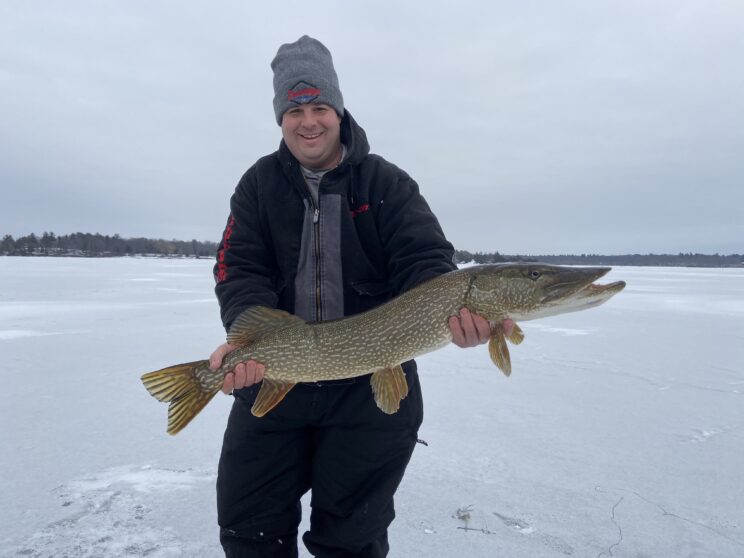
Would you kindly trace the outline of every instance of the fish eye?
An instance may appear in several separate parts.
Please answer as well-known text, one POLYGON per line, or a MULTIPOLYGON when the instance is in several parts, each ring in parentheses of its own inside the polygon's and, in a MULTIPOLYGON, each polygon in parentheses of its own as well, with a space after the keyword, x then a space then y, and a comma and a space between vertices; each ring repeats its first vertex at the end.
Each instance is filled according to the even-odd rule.
POLYGON ((539 270, 533 269, 531 271, 530 269, 528 276, 532 279, 537 279, 541 276, 541 272, 539 270))

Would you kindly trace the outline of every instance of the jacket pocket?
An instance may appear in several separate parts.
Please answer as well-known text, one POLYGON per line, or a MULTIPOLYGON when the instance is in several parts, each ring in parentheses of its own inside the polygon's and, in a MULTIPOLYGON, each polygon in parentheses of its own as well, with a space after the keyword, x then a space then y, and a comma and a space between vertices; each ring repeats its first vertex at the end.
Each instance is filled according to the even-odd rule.
POLYGON ((357 281, 350 284, 352 291, 351 303, 347 308, 346 314, 349 315, 359 313, 381 305, 389 300, 392 296, 392 289, 388 282, 384 281, 357 281))
POLYGON ((377 297, 382 296, 389 296, 392 290, 388 282, 380 281, 359 281, 351 283, 351 286, 358 295, 363 296, 377 297))

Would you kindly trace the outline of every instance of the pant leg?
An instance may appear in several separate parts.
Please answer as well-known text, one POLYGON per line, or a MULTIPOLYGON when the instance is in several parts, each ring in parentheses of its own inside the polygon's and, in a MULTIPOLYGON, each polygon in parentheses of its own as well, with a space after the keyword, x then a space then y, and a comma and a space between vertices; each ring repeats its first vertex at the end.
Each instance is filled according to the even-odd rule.
POLYGON ((297 532, 301 517, 300 499, 310 486, 310 477, 312 433, 306 427, 304 422, 307 394, 301 389, 293 390, 280 405, 265 417, 256 418, 249 412, 260 387, 256 386, 239 392, 234 401, 225 432, 217 479, 217 503, 221 542, 228 558, 297 558, 297 532))
POLYGON ((337 394, 327 387, 328 399, 324 421, 316 436, 312 475, 311 530, 303 536, 303 541, 313 555, 320 558, 343 557, 381 558, 388 554, 387 528, 395 517, 393 498, 415 447, 418 430, 423 418, 422 398, 414 362, 404 365, 409 386, 409 395, 402 401, 400 411, 388 416, 376 407, 368 380, 360 382, 337 394))

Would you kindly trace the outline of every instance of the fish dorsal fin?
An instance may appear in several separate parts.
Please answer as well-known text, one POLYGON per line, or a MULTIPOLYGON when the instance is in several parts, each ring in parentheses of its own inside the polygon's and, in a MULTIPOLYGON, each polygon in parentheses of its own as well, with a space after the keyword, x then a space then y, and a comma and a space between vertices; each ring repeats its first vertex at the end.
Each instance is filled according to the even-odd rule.
POLYGON ((259 392, 251 409, 252 414, 257 417, 262 417, 280 403, 286 395, 297 383, 291 382, 285 382, 264 378, 259 392))
POLYGON ((515 345, 519 345, 523 341, 525 336, 523 330, 514 322, 512 333, 507 338, 511 343, 515 345))
POLYGON ((511 373, 511 367, 510 356, 503 330, 500 324, 497 324, 492 330, 488 346, 491 359, 502 372, 508 377, 511 373))
POLYGON ((376 404, 385 414, 393 414, 398 411, 400 405, 400 401, 406 397, 409 389, 405 375, 400 364, 393 366, 378 370, 372 374, 370 381, 376 404))
POLYGON ((302 319, 285 311, 261 306, 253 306, 242 312, 231 326, 227 336, 227 341, 232 344, 242 346, 250 344, 270 333, 282 328, 305 323, 302 319))

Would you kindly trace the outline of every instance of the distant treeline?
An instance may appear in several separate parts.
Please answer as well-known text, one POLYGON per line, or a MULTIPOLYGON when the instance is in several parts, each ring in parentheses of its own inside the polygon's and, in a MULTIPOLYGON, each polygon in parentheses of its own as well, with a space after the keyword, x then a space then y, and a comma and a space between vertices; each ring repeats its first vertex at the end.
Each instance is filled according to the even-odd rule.
MULTIPOLYGON (((218 244, 214 242, 193 240, 189 241, 137 238, 122 238, 117 234, 112 236, 86 233, 76 233, 58 236, 51 232, 45 232, 40 237, 32 233, 15 239, 10 235, 5 235, 0 242, 0 255, 31 256, 57 256, 102 257, 145 255, 173 257, 202 257, 211 258, 215 256, 218 244)), ((498 252, 471 252, 464 250, 455 250, 455 263, 496 263, 510 261, 538 261, 557 264, 578 265, 676 266, 683 267, 744 267, 744 255, 736 254, 731 255, 682 253, 676 254, 634 254, 609 256, 594 254, 568 255, 503 255, 498 252)))
POLYGON ((697 267, 744 267, 744 254, 714 255, 691 253, 667 254, 647 254, 607 255, 592 254, 570 255, 503 255, 497 252, 491 253, 478 252, 474 253, 458 249, 455 254, 455 262, 460 263, 470 262, 483 263, 496 263, 508 261, 526 261, 568 265, 660 266, 697 267))
POLYGON ((122 238, 117 234, 112 236, 86 233, 76 233, 58 236, 50 232, 45 232, 40 236, 32 234, 15 239, 10 235, 5 235, 0 243, 0 254, 22 256, 52 256, 107 257, 134 255, 154 255, 176 257, 215 257, 218 243, 194 240, 189 241, 137 238, 122 238))

